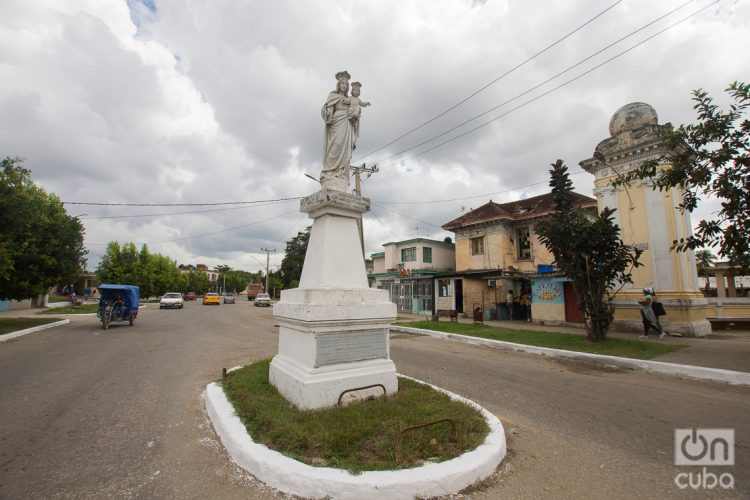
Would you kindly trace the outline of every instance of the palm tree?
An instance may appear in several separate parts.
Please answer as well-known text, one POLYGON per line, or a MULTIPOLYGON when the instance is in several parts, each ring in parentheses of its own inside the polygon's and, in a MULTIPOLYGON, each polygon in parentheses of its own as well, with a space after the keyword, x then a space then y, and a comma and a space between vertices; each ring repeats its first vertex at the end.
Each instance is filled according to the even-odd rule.
POLYGON ((709 282, 709 277, 711 273, 710 269, 713 265, 717 257, 710 251, 705 249, 702 249, 695 252, 698 275, 706 278, 706 291, 708 291, 710 287, 709 282))

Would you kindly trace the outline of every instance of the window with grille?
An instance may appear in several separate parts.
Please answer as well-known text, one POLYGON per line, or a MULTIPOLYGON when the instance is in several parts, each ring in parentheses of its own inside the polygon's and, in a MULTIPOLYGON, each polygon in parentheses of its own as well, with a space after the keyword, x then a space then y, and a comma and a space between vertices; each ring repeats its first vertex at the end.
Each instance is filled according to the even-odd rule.
POLYGON ((449 297, 450 295, 450 280, 445 279, 447 280, 438 280, 439 297, 449 297))
POLYGON ((516 229, 516 238, 517 258, 520 260, 526 260, 531 259, 531 248, 530 231, 528 227, 516 229))
POLYGON ((423 257, 422 261, 425 263, 432 263, 432 248, 428 247, 423 247, 423 257))
POLYGON ((407 248, 401 249, 401 261, 404 262, 411 262, 416 261, 416 247, 410 247, 412 248, 407 248))

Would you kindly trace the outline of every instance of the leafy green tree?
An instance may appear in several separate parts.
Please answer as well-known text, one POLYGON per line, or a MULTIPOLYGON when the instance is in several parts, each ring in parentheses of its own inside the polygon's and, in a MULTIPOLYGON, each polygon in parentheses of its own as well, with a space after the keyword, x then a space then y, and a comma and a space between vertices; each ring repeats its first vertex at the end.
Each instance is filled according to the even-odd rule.
POLYGON ((244 271, 238 270, 233 270, 227 273, 226 287, 227 291, 238 292, 246 289, 247 285, 250 281, 250 273, 244 271))
MULTIPOLYGON (((277 298, 283 288, 283 281, 280 272, 273 272, 269 274, 269 283, 267 293, 272 294, 272 297, 277 298)), ((291 286, 288 288, 296 288, 296 284, 295 286, 291 286)), ((291 283, 293 284, 296 283, 296 280, 291 283)))
POLYGON ((148 270, 151 277, 152 294, 160 296, 167 292, 179 290, 181 274, 174 262, 168 257, 159 254, 151 255, 148 270))
MULTIPOLYGON (((116 241, 112 241, 108 245, 106 250, 100 261, 96 271, 97 277, 101 283, 118 284, 129 284, 141 286, 141 276, 142 272, 140 255, 134 243, 127 242, 121 245, 116 241)), ((140 295, 145 296, 142 290, 140 295)))
POLYGON ((231 267, 227 265, 219 265, 215 267, 219 273, 218 278, 218 282, 221 286, 225 286, 225 290, 231 292, 239 292, 246 289, 248 282, 249 284, 254 274, 244 271, 231 269, 231 267))
POLYGON ((62 203, 57 196, 48 193, 33 182, 30 171, 24 168, 22 158, 9 158, 2 159, 0 174, 0 298, 21 300, 45 293, 55 284, 73 282, 82 269, 86 252, 83 246, 84 229, 79 220, 67 214, 62 203))
POLYGON ((184 292, 194 292, 201 294, 208 290, 210 283, 208 277, 203 271, 191 270, 188 273, 184 274, 185 278, 184 284, 185 288, 180 291, 184 292))
MULTIPOLYGON (((122 245, 115 241, 109 243, 96 271, 98 279, 104 283, 127 284, 140 286, 140 295, 144 298, 163 294, 172 290, 177 290, 186 282, 181 278, 179 268, 170 258, 159 254, 151 254, 145 244, 138 252, 134 243, 126 243, 122 245)), ((201 273, 205 277, 205 273, 201 273)))
POLYGON ((683 197, 679 207, 681 211, 693 212, 702 196, 722 200, 721 209, 715 218, 700 221, 691 237, 673 241, 673 249, 680 251, 702 248, 717 248, 720 257, 746 269, 750 267, 750 171, 750 120, 744 117, 750 102, 750 83, 733 82, 726 90, 734 102, 727 111, 722 111, 705 90, 700 89, 693 91, 694 108, 698 115, 698 123, 689 125, 681 125, 678 129, 665 132, 665 139, 670 147, 669 152, 659 159, 646 162, 640 167, 630 172, 615 184, 627 183, 637 179, 650 179, 659 190, 666 190, 676 186, 683 186, 683 197))
POLYGON ((309 225, 304 232, 300 232, 294 237, 286 243, 285 255, 282 261, 280 271, 283 284, 283 288, 290 288, 292 281, 300 279, 305 257, 310 235, 311 228, 309 225))
POLYGON ((705 289, 709 291, 710 285, 709 278, 712 274, 710 270, 715 261, 715 255, 707 249, 702 249, 695 252, 698 275, 706 279, 706 284, 705 289))
POLYGON ((572 186, 567 169, 561 159, 552 165, 550 184, 557 212, 536 225, 536 229, 541 241, 554 256, 556 265, 571 282, 578 296, 578 306, 584 317, 588 340, 599 341, 605 339, 614 315, 613 299, 618 286, 632 282, 631 272, 634 267, 638 267, 641 251, 624 244, 620 237, 620 229, 614 222, 614 209, 606 208, 592 220, 575 206, 575 199, 572 195, 572 186))

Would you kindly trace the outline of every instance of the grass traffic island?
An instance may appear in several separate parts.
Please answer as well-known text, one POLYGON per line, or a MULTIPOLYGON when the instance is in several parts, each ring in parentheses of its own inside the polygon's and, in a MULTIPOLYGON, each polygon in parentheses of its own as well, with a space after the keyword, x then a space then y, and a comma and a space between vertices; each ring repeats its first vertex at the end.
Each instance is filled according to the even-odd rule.
POLYGON ((476 324, 449 322, 423 321, 412 321, 410 322, 397 322, 399 326, 444 332, 540 347, 560 349, 564 350, 645 360, 651 359, 686 347, 686 345, 649 342, 611 337, 599 342, 591 342, 583 335, 544 331, 505 328, 476 324))
POLYGON ((76 306, 70 305, 61 307, 49 308, 41 311, 36 314, 87 314, 96 313, 99 307, 98 303, 93 303, 91 304, 85 304, 81 306, 76 306))
POLYGON ((489 432, 489 427, 479 411, 427 386, 408 379, 399 378, 399 391, 393 395, 322 410, 308 411, 299 410, 290 405, 269 382, 268 377, 270 360, 265 360, 228 373, 226 380, 220 382, 228 399, 254 441, 296 460, 312 466, 344 469, 354 473, 369 471, 402 469, 416 467, 428 462, 442 462, 466 453, 483 443, 489 432), (435 421, 449 418, 457 427, 457 440, 454 436, 451 425, 447 422, 404 432, 405 428, 435 421))
POLYGON ((59 318, 34 318, 25 317, 21 318, 0 318, 0 336, 6 334, 12 333, 17 331, 35 327, 38 326, 56 322, 62 320, 59 318))

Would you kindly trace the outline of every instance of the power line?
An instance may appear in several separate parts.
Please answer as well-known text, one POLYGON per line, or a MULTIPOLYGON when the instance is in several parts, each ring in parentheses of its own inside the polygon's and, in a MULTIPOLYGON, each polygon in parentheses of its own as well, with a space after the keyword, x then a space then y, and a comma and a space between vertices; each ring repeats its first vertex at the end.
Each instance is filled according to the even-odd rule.
POLYGON ((674 13, 678 10, 683 8, 696 0, 688 0, 688 1, 613 42, 563 70, 555 75, 501 103, 452 127, 445 131, 422 142, 384 158, 380 159, 377 163, 386 162, 395 157, 429 143, 465 125, 502 107, 539 88, 586 62, 617 44, 621 42, 674 13))
POLYGON ((372 205, 378 206, 378 207, 383 209, 394 214, 419 222, 423 223, 436 228, 442 229, 441 226, 434 224, 430 222, 407 215, 393 210, 378 204, 373 203, 372 205))
POLYGON ((303 199, 300 195, 299 197, 291 197, 265 200, 245 201, 224 202, 212 203, 116 203, 94 202, 71 202, 63 201, 62 204, 73 205, 113 206, 127 206, 150 207, 167 207, 190 206, 219 206, 264 203, 279 202, 303 199))
POLYGON ((302 213, 300 215, 283 235, 280 241, 278 242, 279 246, 286 243, 286 237, 292 233, 294 229, 296 229, 301 221, 307 218, 307 214, 302 213))
POLYGON ((391 228, 384 223, 372 209, 372 206, 368 214, 370 214, 387 230, 393 235, 396 240, 400 239, 399 238, 391 228))
POLYGON ((153 217, 190 214, 195 214, 210 213, 256 208, 284 203, 295 200, 287 200, 289 201, 272 202, 256 205, 217 209, 202 210, 164 213, 143 214, 127 215, 105 216, 79 217, 80 220, 94 220, 109 219, 130 218, 153 217))
POLYGON ((387 144, 366 154, 353 161, 357 162, 395 143, 419 129, 445 115, 455 109, 492 85, 531 61, 535 58, 558 44, 598 18, 621 2, 623 0, 619 0, 614 3, 587 21, 564 36, 514 67, 508 70, 500 76, 491 81, 460 101, 434 117, 401 135, 387 144))
MULTIPOLYGON (((496 195, 503 194, 519 190, 544 184, 549 184, 549 180, 547 180, 520 186, 519 186, 495 192, 449 199, 422 201, 398 202, 390 202, 378 201, 378 205, 402 205, 425 204, 442 203, 460 201, 472 199, 488 197, 496 195)), ((570 173, 571 176, 586 173, 583 169, 577 172, 570 173)), ((376 203, 372 202, 373 206, 376 203)))
MULTIPOLYGON (((411 160, 434 150, 448 143, 465 136, 498 120, 503 117, 536 101, 557 90, 570 84, 636 48, 657 36, 689 19, 711 6, 721 1, 715 0, 715 1, 690 14, 682 19, 648 37, 627 49, 569 80, 521 104, 490 120, 469 130, 440 143, 426 150, 404 159, 398 161, 401 162, 411 160)), ((392 157, 403 153, 398 153, 392 157)))
MULTIPOLYGON (((147 245, 164 243, 173 242, 196 238, 219 234, 255 225, 288 215, 293 213, 297 213, 297 209, 292 211, 286 212, 269 218, 241 225, 231 227, 217 231, 178 238, 165 240, 146 242, 141 243, 141 245, 147 245)), ((89 243, 86 245, 103 246, 107 245, 110 243, 89 243)))

